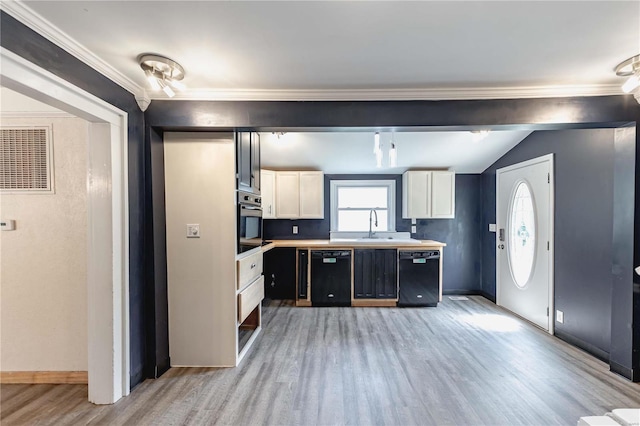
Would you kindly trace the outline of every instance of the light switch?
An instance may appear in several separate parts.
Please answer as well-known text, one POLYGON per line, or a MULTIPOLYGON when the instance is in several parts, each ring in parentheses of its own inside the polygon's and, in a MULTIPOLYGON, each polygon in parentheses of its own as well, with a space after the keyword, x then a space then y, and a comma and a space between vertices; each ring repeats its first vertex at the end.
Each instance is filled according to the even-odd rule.
POLYGON ((3 231, 10 231, 15 230, 15 220, 0 220, 0 229, 3 231))
POLYGON ((298 234, 298 226, 296 226, 294 225, 292 229, 292 233, 294 234, 298 234))
POLYGON ((496 224, 489 224, 489 232, 496 232, 497 226, 496 228, 496 224))
POLYGON ((417 228, 416 225, 412 225, 411 228, 411 233, 414 234, 417 232, 417 228))
POLYGON ((187 238, 200 238, 200 235, 199 224, 187 224, 187 238))

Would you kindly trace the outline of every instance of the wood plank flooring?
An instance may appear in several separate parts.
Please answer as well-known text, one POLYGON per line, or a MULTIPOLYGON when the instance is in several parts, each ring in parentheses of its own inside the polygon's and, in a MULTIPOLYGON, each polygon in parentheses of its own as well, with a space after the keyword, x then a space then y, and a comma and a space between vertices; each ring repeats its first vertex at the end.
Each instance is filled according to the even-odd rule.
POLYGON ((467 301, 453 301, 446 298, 437 308, 298 308, 274 302, 263 309, 263 330, 248 357, 236 369, 174 368, 157 380, 147 380, 136 388, 131 395, 110 406, 95 406, 87 402, 87 387, 83 385, 1 385, 0 419, 3 425, 34 424, 124 424, 323 425, 383 425, 575 425, 580 416, 602 414, 615 408, 640 407, 640 386, 610 372, 607 365, 507 313, 481 297, 472 297, 467 301))

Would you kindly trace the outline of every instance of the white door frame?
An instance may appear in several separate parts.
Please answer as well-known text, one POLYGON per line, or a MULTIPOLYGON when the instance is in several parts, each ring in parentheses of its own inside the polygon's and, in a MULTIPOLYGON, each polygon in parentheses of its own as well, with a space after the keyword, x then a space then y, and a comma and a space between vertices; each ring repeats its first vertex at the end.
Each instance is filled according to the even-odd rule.
POLYGON ((87 283, 88 295, 88 389, 89 401, 98 404, 111 404, 130 393, 129 330, 129 259, 127 113, 47 71, 0 46, 0 81, 1 85, 89 121, 87 186, 88 204, 88 243, 87 247, 88 269, 87 283))
MULTIPOLYGON (((548 332, 553 335, 554 333, 554 320, 555 316, 554 297, 555 292, 554 275, 554 264, 555 260, 554 253, 554 241, 555 233, 554 229, 555 209, 555 197, 554 154, 552 153, 546 155, 512 165, 502 168, 496 170, 496 225, 502 223, 498 206, 499 185, 500 181, 500 174, 506 172, 544 162, 549 162, 549 170, 550 184, 549 188, 550 194, 549 207, 550 211, 549 220, 549 234, 548 238, 550 246, 549 249, 549 297, 548 304, 549 308, 548 323, 548 332)), ((501 299, 500 267, 501 267, 499 251, 498 247, 499 243, 498 236, 499 229, 496 229, 496 301, 498 305, 501 299)))

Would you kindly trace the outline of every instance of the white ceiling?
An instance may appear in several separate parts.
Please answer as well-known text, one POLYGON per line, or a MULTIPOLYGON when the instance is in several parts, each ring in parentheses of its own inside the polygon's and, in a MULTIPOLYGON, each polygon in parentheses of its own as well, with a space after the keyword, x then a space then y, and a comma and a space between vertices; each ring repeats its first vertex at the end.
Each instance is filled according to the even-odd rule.
MULTIPOLYGON (((621 78, 615 76, 613 68, 617 63, 640 52, 640 1, 460 1, 388 2, 314 1, 52 1, 3 2, 3 10, 38 23, 38 30, 75 45, 75 53, 88 58, 94 55, 131 90, 147 86, 136 60, 140 53, 151 52, 168 56, 182 64, 186 70, 185 82, 190 89, 183 97, 196 98, 264 99, 429 98, 519 97, 549 95, 620 93, 621 78)), ((152 98, 164 98, 163 93, 151 93, 152 98)))
POLYGON ((279 137, 271 133, 261 133, 261 164, 263 168, 279 170, 321 170, 329 174, 376 174, 385 173, 394 174, 401 173, 409 169, 446 169, 453 170, 457 173, 480 173, 529 135, 532 131, 492 131, 484 140, 474 142, 471 132, 460 131, 450 132, 397 132, 393 134, 397 152, 397 168, 388 168, 388 151, 392 133, 381 133, 380 138, 384 154, 383 168, 376 168, 376 158, 373 153, 374 132, 325 132, 287 133, 279 137))

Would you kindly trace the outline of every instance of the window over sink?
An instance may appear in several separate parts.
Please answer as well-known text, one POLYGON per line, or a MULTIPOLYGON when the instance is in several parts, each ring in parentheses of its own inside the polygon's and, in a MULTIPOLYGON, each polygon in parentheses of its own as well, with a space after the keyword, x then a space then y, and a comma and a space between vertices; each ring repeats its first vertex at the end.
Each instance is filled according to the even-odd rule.
POLYGON ((395 231, 395 180, 331 180, 330 185, 331 213, 331 232, 369 232, 371 219, 371 232, 395 231))

